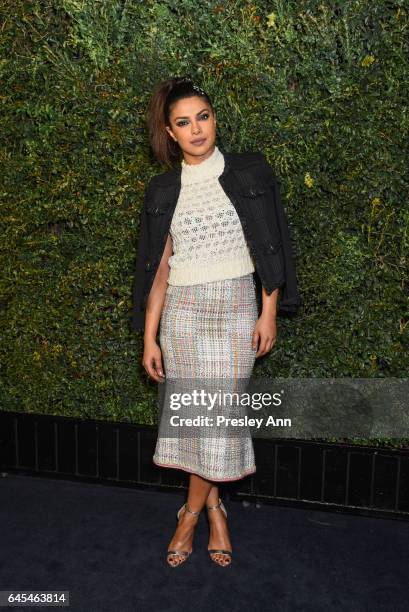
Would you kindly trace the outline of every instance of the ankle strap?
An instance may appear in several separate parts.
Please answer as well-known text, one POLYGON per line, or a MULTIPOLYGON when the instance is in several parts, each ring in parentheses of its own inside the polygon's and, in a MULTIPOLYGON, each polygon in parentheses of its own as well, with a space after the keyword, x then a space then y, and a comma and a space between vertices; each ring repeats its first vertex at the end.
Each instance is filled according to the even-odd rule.
POLYGON ((185 510, 192 514, 197 516, 201 514, 199 513, 202 511, 192 511, 189 507, 187 502, 185 502, 184 507, 185 505, 185 510))
POLYGON ((221 507, 222 502, 220 496, 219 499, 219 503, 216 505, 210 506, 206 506, 208 510, 214 510, 220 507, 221 507))

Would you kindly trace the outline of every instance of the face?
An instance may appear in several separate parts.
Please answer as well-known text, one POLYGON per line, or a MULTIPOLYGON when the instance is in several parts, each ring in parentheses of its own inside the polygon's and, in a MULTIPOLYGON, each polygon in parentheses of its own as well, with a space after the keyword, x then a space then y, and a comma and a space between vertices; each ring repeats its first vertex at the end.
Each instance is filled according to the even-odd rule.
POLYGON ((183 99, 178 101, 171 107, 169 121, 171 125, 166 127, 171 138, 177 142, 182 150, 185 162, 189 164, 195 164, 199 163, 211 155, 214 150, 216 137, 216 116, 212 111, 210 106, 203 97, 197 96, 183 99))

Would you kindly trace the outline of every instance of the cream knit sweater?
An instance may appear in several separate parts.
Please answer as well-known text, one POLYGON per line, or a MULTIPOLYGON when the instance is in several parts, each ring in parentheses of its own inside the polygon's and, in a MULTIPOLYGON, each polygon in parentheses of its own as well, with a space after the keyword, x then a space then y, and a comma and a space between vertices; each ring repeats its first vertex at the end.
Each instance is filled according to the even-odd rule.
POLYGON ((217 145, 211 156, 198 164, 187 164, 182 160, 181 189, 172 220, 170 231, 173 243, 173 254, 168 261, 170 268, 168 280, 169 285, 190 285, 238 277, 253 272, 255 268, 243 232, 240 220, 234 206, 225 193, 218 180, 224 169, 224 158, 217 145))

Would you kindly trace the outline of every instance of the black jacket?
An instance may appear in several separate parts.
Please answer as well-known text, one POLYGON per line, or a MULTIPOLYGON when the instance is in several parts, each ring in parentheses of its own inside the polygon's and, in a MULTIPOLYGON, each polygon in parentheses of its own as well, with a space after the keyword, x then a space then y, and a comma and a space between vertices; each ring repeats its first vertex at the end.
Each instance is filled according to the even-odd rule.
MULTIPOLYGON (((262 307, 261 284, 265 287, 269 295, 275 288, 280 287, 277 313, 289 312, 294 314, 302 304, 297 287, 296 273, 286 214, 282 206, 278 182, 264 155, 260 152, 242 153, 231 153, 223 152, 226 166, 218 181, 236 209, 255 267, 254 277, 259 314, 262 307)), ((159 265, 163 254, 170 226, 181 188, 181 166, 152 177, 146 189, 143 206, 140 215, 140 230, 133 293, 133 304, 132 325, 135 330, 144 331, 146 303, 159 265)))

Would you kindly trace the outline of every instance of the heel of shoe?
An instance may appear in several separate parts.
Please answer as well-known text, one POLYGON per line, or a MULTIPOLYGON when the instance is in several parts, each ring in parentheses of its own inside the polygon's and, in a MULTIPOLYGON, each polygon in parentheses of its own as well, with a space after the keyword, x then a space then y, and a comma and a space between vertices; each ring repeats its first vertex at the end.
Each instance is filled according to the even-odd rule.
POLYGON ((180 515, 182 511, 184 508, 185 504, 183 504, 178 511, 176 515, 176 521, 179 521, 180 515))
MULTIPOLYGON (((191 551, 173 549, 167 551, 167 563, 172 567, 177 567, 186 561, 190 556, 193 551, 193 547, 191 551), (180 559, 178 563, 174 564, 170 562, 172 558, 180 559)), ((182 510, 183 510, 192 514, 198 516, 200 515, 200 511, 192 511, 189 507, 187 502, 185 502, 178 511, 176 517, 178 523, 182 510)))

